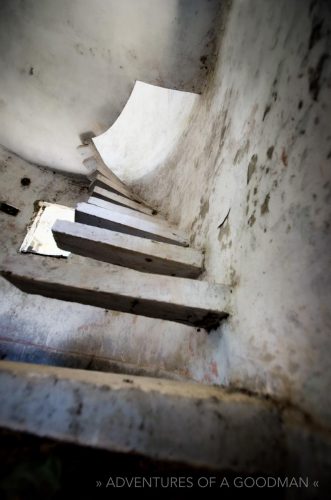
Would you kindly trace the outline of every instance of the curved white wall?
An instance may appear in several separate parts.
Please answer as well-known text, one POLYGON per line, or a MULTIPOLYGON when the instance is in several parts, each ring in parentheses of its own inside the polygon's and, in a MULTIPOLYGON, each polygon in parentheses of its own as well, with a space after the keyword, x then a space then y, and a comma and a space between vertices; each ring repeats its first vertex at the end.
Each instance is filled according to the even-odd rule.
POLYGON ((189 119, 194 105, 199 101, 199 96, 195 94, 168 89, 151 85, 137 81, 129 99, 121 114, 114 124, 103 134, 94 138, 94 142, 106 165, 118 176, 124 181, 130 183, 138 180, 163 164, 168 156, 174 149, 189 124, 189 119))
POLYGON ((232 285, 232 314, 222 327, 206 336, 199 346, 202 357, 209 368, 204 373, 205 380, 274 395, 302 408, 325 425, 331 425, 331 307, 331 126, 331 5, 328 1, 286 0, 275 2, 271 0, 234 0, 225 30, 214 81, 200 99, 191 116, 189 128, 179 146, 163 165, 139 181, 140 194, 191 232, 193 245, 206 249, 206 280, 232 285))
POLYGON ((0 144, 35 163, 71 172, 86 173, 76 148, 81 143, 80 135, 90 131, 97 135, 108 129, 118 116, 125 104, 137 79, 166 87, 196 92, 203 88, 206 76, 212 65, 215 46, 214 24, 219 7, 219 0, 47 0, 2 0, 0 8, 0 144))

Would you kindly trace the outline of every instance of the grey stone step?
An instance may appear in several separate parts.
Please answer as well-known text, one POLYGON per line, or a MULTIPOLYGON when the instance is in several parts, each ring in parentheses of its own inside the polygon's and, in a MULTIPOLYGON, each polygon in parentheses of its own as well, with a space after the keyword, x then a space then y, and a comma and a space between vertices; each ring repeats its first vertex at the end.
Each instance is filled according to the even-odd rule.
POLYGON ((102 200, 109 201, 118 205, 127 207, 140 212, 151 215, 155 214, 155 210, 146 206, 142 203, 134 201, 122 196, 117 194, 98 187, 95 187, 93 190, 92 196, 98 198, 102 200))
POLYGON ((122 206, 111 202, 112 201, 106 201, 101 199, 94 196, 91 196, 86 202, 97 207, 104 209, 114 212, 120 213, 124 215, 139 216, 142 220, 151 221, 155 221, 169 227, 172 227, 166 220, 157 215, 145 214, 134 209, 127 207, 122 206))
POLYGON ((77 148, 82 158, 82 161, 86 168, 89 173, 89 178, 99 173, 113 181, 117 181, 122 182, 112 171, 104 162, 102 158, 94 144, 91 139, 87 144, 81 145, 77 148))
POLYGON ((140 202, 134 194, 120 181, 111 180, 107 178, 99 173, 97 173, 95 177, 90 186, 90 190, 92 190, 96 187, 101 187, 101 188, 120 195, 125 197, 131 200, 140 202))
POLYGON ((98 173, 111 181, 118 182, 123 184, 121 180, 109 169, 104 164, 100 162, 93 156, 90 156, 82 161, 89 173, 88 177, 93 181, 98 173))
MULTIPOLYGON (((0 361, 0 424, 2 428, 25 432, 30 434, 111 451, 140 455, 156 460, 163 460, 223 471, 219 481, 226 477, 232 486, 231 477, 226 471, 233 471, 240 480, 244 473, 257 476, 263 474, 278 475, 288 463, 292 471, 291 476, 307 476, 320 479, 316 473, 325 457, 317 458, 317 452, 310 455, 314 448, 310 446, 311 434, 296 421, 271 402, 260 398, 201 384, 56 367, 0 361), (311 459, 302 461, 302 453, 311 459)), ((323 449, 325 455, 330 448, 329 442, 323 449)), ((326 466, 325 478, 330 471, 326 466)), ((214 483, 215 488, 221 485, 214 483)))
POLYGON ((179 233, 177 230, 163 224, 156 220, 146 221, 139 218, 139 213, 137 216, 129 215, 125 215, 114 212, 86 203, 79 203, 76 208, 75 213, 75 221, 81 223, 132 235, 172 244, 182 246, 188 246, 188 240, 186 236, 179 233))
POLYGON ((60 248, 76 254, 117 265, 135 269, 139 271, 181 277, 196 278, 201 274, 203 263, 203 255, 196 250, 154 241, 134 236, 119 233, 109 230, 78 223, 58 220, 52 228, 53 235, 57 244, 60 248))
POLYGON ((173 321, 210 330, 216 328, 224 318, 228 315, 230 306, 230 291, 227 286, 211 284, 202 281, 143 273, 123 268, 110 268, 109 272, 105 272, 105 264, 98 266, 89 266, 89 262, 82 268, 81 262, 71 259, 55 263, 50 267, 43 267, 41 259, 31 259, 31 256, 17 255, 6 260, 3 265, 1 273, 3 277, 23 291, 61 300, 81 303, 132 314, 173 321))

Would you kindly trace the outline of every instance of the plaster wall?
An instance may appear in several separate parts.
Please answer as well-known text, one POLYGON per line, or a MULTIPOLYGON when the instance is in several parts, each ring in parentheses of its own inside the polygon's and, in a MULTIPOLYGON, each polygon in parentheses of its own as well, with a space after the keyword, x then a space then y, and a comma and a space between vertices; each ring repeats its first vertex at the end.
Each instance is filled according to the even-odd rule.
POLYGON ((95 0, 2 0, 0 8, 0 66, 1 76, 0 99, 0 118, 2 125, 0 132, 0 143, 12 151, 37 164, 70 172, 86 173, 76 148, 81 144, 81 138, 87 134, 97 135, 107 130, 121 112, 137 79, 160 86, 200 93, 204 87, 205 77, 213 65, 215 50, 215 22, 220 5, 220 0, 95 0))
POLYGON ((325 423, 331 424, 330 384, 331 316, 331 243, 330 232, 331 210, 331 133, 330 129, 331 103, 331 26, 330 3, 326 1, 246 1, 234 0, 226 25, 214 77, 207 90, 197 102, 190 118, 190 124, 181 137, 177 148, 164 164, 136 183, 142 195, 190 232, 192 245, 206 250, 206 270, 205 279, 232 285, 232 316, 219 330, 211 333, 201 344, 201 354, 208 344, 213 355, 215 382, 273 395, 291 401, 325 423))
POLYGON ((95 137, 93 141, 106 165, 127 184, 131 184, 155 169, 165 161, 176 146, 179 138, 186 129, 193 107, 200 97, 196 94, 163 88, 137 81, 128 101, 117 120, 105 133, 95 137))

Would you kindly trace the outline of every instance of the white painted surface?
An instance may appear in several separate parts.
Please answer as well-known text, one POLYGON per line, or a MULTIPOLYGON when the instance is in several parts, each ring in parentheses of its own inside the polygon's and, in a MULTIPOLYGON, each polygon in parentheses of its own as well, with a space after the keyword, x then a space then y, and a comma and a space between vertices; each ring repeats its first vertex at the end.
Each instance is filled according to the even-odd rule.
POLYGON ((0 72, 1 76, 0 95, 0 143, 25 158, 35 163, 71 172, 85 173, 77 147, 81 143, 80 135, 89 132, 100 134, 107 130, 121 112, 137 79, 163 86, 197 92, 204 87, 206 75, 211 67, 215 48, 214 19, 220 5, 218 0, 138 0, 2 0, 0 22, 0 72), (204 65, 199 59, 204 56, 204 65))
POLYGON ((113 125, 104 134, 92 139, 107 166, 125 182, 133 182, 148 174, 162 164, 173 150, 184 132, 195 104, 199 101, 199 96, 195 94, 162 88, 137 81, 130 97, 121 114, 113 125))
POLYGON ((207 348, 218 382, 276 396, 292 402, 327 425, 331 426, 331 334, 331 231, 331 86, 331 2, 300 0, 285 1, 248 0, 234 1, 223 37, 221 51, 214 80, 200 101, 190 121, 190 125, 177 151, 140 183, 141 195, 152 204, 156 204, 185 230, 191 231, 191 243, 206 250, 206 279, 233 286, 233 314, 228 322, 201 343, 207 348))
MULTIPOLYGON (((120 214, 139 216, 143 220, 152 221, 154 220, 159 221, 163 220, 157 217, 157 216, 140 212, 135 209, 126 207, 92 196, 87 200, 88 203, 113 212, 122 213, 120 214)), ((165 225, 166 223, 165 219, 164 221, 165 225)))

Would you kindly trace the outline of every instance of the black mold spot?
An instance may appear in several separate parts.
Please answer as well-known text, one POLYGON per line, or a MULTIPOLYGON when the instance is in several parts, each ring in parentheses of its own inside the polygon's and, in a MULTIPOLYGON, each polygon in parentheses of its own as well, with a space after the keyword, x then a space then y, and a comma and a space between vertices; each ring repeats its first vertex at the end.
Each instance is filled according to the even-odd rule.
POLYGON ((301 109, 303 105, 303 101, 301 99, 298 104, 298 109, 301 109))
POLYGON ((79 136, 80 139, 82 144, 88 145, 91 141, 96 135, 93 131, 88 131, 81 133, 79 136))
POLYGON ((22 177, 24 178, 21 178, 21 185, 24 186, 28 186, 32 183, 31 182, 30 178, 26 177, 22 177))
POLYGON ((123 378, 123 382, 131 384, 135 383, 133 381, 133 380, 125 378, 124 380, 123 378))
POLYGON ((320 21, 312 26, 312 30, 310 36, 308 49, 311 50, 314 46, 321 38, 321 30, 323 23, 323 21, 320 21))
POLYGON ((281 159, 285 167, 286 166, 288 165, 288 159, 287 154, 285 149, 284 148, 281 155, 281 159))
POLYGON ((274 150, 274 146, 270 146, 267 151, 267 155, 268 159, 272 159, 273 154, 274 150))
POLYGON ((320 81, 321 75, 323 71, 324 65, 329 56, 329 55, 325 53, 323 54, 322 54, 315 68, 309 68, 309 91, 313 100, 317 102, 318 98, 320 90, 320 81))
POLYGON ((248 220, 248 224, 251 228, 253 226, 256 220, 256 218, 254 214, 255 213, 253 213, 248 220))
POLYGON ((258 157, 255 153, 251 158, 250 162, 248 166, 247 173, 247 184, 249 184, 251 178, 255 171, 258 158, 258 157))
POLYGON ((262 205, 261 206, 261 215, 263 215, 269 212, 269 204, 270 196, 269 192, 266 196, 264 201, 262 205))
POLYGON ((327 159, 330 159, 331 157, 331 151, 330 151, 327 156, 327 159))
POLYGON ((81 401, 77 406, 75 411, 76 415, 80 415, 82 412, 83 407, 83 403, 81 401))
POLYGON ((19 212, 20 210, 14 207, 3 202, 1 202, 0 205, 0 210, 5 213, 9 215, 16 216, 19 212))
POLYGON ((270 105, 267 105, 264 112, 262 121, 264 121, 267 115, 270 111, 271 107, 270 105))
POLYGON ((29 74, 30 75, 32 76, 34 73, 34 68, 32 67, 30 67, 29 74))

